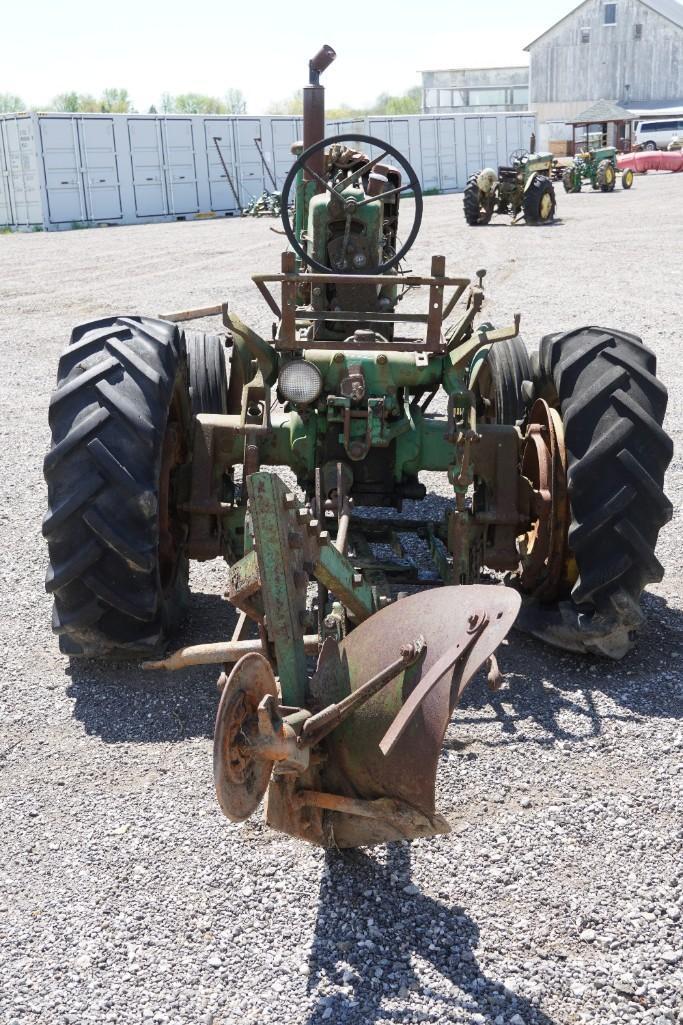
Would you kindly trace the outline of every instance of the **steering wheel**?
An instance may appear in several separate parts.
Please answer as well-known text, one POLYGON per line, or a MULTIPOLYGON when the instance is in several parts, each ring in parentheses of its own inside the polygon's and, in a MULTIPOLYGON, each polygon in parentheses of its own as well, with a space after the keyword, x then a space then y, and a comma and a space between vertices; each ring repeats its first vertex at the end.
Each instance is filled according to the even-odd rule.
MULTIPOLYGON (((297 238, 289 218, 289 196, 299 171, 303 170, 330 193, 345 221, 341 258, 343 260, 350 237, 352 221, 357 210, 375 200, 395 196, 408 190, 413 190, 415 202, 413 221, 406 241, 392 257, 373 268, 363 268, 364 273, 382 274, 397 265, 413 245, 420 227, 423 209, 422 190, 415 171, 404 156, 394 147, 372 136, 348 134, 325 138, 311 146, 301 154, 290 169, 282 189, 281 198, 281 217, 285 233, 293 249, 305 263, 320 273, 339 273, 336 269, 323 263, 307 253, 297 238), (311 157, 333 144, 350 142, 362 143, 365 147, 373 146, 381 151, 378 157, 366 160, 361 167, 353 171, 349 169, 346 177, 328 180, 318 174, 308 166, 311 157), (348 187, 359 182, 387 157, 391 156, 408 178, 407 183, 391 189, 377 195, 370 195, 361 200, 344 194, 348 187)), ((339 168, 340 173, 344 175, 344 168, 339 168)))
POLYGON ((528 150, 523 148, 519 149, 515 150, 509 155, 509 161, 511 165, 518 161, 522 162, 531 155, 528 150))

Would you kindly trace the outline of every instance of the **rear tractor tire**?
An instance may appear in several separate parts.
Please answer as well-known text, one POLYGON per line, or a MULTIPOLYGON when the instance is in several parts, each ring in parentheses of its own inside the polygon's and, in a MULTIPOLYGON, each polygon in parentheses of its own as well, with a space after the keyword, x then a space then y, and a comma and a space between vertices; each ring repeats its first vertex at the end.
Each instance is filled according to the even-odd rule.
POLYGON ((567 482, 571 521, 567 535, 570 594, 560 595, 557 606, 532 602, 524 606, 519 625, 548 642, 567 649, 621 658, 634 644, 643 619, 639 597, 647 584, 661 580, 664 572, 654 552, 659 531, 671 518, 672 507, 663 490, 664 475, 673 453, 673 443, 662 427, 668 392, 656 376, 656 357, 636 336, 609 329, 589 327, 543 338, 538 362, 546 394, 553 389, 562 420, 567 461, 567 482))
POLYGON ((615 168, 610 160, 602 160, 598 166, 596 174, 598 186, 602 192, 610 192, 614 190, 616 178, 615 168))
POLYGON ((183 614, 188 596, 188 562, 184 549, 184 526, 178 513, 191 456, 191 422, 184 337, 173 323, 136 316, 109 318, 77 327, 59 361, 57 387, 51 398, 49 415, 53 443, 43 463, 48 489, 48 511, 42 524, 50 555, 45 588, 54 598, 53 625, 64 654, 94 657, 129 658, 159 653, 183 614))
POLYGON ((522 203, 525 220, 529 224, 543 224, 553 222, 556 206, 556 201, 554 189, 551 181, 546 175, 536 175, 533 181, 524 194, 522 203))
POLYGON ((477 181, 478 175, 472 175, 469 179, 464 191, 463 200, 464 215, 467 222, 470 226, 484 225, 488 224, 491 219, 493 212, 493 201, 486 203, 483 202, 481 193, 477 181))

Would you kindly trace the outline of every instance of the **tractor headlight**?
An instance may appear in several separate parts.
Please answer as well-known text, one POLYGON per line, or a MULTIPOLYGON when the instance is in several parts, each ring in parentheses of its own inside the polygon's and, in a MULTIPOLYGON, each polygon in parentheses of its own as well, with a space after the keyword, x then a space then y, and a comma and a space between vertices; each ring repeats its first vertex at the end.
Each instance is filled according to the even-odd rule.
POLYGON ((323 386, 323 377, 317 366, 306 360, 297 358, 287 361, 282 367, 278 376, 278 390, 283 398, 297 405, 302 405, 314 402, 322 392, 323 386))

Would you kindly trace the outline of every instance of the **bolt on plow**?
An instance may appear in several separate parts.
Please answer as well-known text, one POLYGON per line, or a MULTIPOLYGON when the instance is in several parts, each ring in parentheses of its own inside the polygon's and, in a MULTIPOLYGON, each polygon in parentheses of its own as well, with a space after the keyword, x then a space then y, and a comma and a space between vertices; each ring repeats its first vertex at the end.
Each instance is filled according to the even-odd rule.
POLYGON ((662 426, 668 393, 656 376, 655 356, 640 339, 619 329, 590 326, 547 335, 531 358, 519 334, 520 314, 498 329, 483 319, 485 271, 452 276, 438 254, 424 277, 404 270, 402 262, 418 234, 422 215, 421 183, 404 155, 383 140, 359 134, 324 138, 324 92, 319 79, 336 55, 326 46, 309 62, 310 81, 304 90, 304 136, 282 189, 281 222, 289 243, 278 272, 252 275, 274 319, 272 338, 263 338, 225 303, 161 316, 111 316, 76 328, 61 357, 49 414, 53 443, 45 459, 49 504, 42 528, 50 550, 46 587, 54 597, 53 624, 63 652, 74 657, 141 659, 149 669, 173 670, 196 664, 221 666, 213 770, 220 807, 235 822, 249 818, 264 797, 270 826, 320 845, 349 847, 448 832, 435 806, 435 770, 447 725, 469 680, 484 665, 492 688, 501 683, 495 652, 513 624, 559 648, 619 659, 634 645, 642 622, 640 592, 663 573, 654 551, 659 530, 672 514, 662 484, 673 446, 662 426), (225 596, 237 612, 231 638, 167 652, 188 600, 188 561, 220 558, 227 563, 225 596), (450 496, 441 518, 419 513, 425 471, 442 474, 450 496), (216 315, 222 324, 213 335, 183 327, 194 318, 216 315), (404 312, 403 299, 418 289, 426 297, 426 312, 404 312), (408 203, 409 222, 399 237, 399 207, 408 203))

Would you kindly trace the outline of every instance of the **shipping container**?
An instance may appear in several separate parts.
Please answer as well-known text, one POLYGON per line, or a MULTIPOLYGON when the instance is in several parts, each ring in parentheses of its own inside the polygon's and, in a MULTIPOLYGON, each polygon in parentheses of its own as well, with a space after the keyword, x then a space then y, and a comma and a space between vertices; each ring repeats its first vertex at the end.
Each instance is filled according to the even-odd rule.
MULTIPOLYGON (((152 115, 47 113, 39 114, 0 115, 0 225, 23 229, 57 230, 83 226, 126 224, 235 215, 265 190, 281 188, 293 160, 291 146, 302 137, 301 117, 268 116, 152 115)), ((510 151, 527 147, 536 123, 534 114, 526 112, 507 112, 482 115, 421 115, 355 118, 329 122, 328 135, 357 133, 371 135, 396 147, 414 167, 425 192, 450 192, 463 189, 470 174, 484 167, 507 163, 510 151)))

